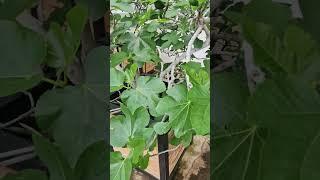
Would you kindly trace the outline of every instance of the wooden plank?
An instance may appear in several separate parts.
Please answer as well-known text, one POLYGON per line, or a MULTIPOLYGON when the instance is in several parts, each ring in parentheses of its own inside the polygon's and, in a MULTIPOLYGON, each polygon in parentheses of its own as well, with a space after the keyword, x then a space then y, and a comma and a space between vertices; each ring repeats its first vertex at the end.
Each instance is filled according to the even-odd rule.
POLYGON ((143 67, 143 73, 148 73, 154 70, 155 68, 155 64, 151 63, 145 63, 143 67))

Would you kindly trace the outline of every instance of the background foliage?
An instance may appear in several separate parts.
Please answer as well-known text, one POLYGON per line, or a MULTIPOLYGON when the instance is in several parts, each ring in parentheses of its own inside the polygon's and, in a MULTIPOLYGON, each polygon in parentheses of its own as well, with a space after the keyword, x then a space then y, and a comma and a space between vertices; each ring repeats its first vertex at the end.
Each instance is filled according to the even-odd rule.
MULTIPOLYGON (((215 132, 213 132, 212 147, 212 178, 219 180, 231 180, 236 179, 251 180, 290 180, 311 180, 320 178, 317 165, 319 157, 315 152, 319 151, 319 130, 320 106, 318 85, 319 81, 319 41, 317 27, 317 16, 314 9, 319 2, 313 1, 299 1, 303 17, 293 17, 294 12, 288 3, 279 3, 268 0, 252 0, 249 4, 237 3, 233 4, 222 16, 228 23, 229 27, 240 25, 241 38, 251 45, 253 52, 254 66, 260 69, 255 75, 261 77, 262 81, 255 80, 254 89, 250 88, 251 81, 255 76, 250 75, 250 66, 248 66, 248 49, 247 45, 242 44, 242 54, 237 58, 238 64, 231 69, 227 71, 213 75, 215 132)), ((228 5, 222 5, 220 10, 224 8, 228 5)))
POLYGON ((38 19, 29 14, 30 8, 38 5, 39 1, 33 0, 13 1, 5 0, 0 2, 0 32, 1 36, 0 49, 1 58, 0 65, 0 79, 1 83, 0 96, 6 96, 27 90, 41 83, 46 82, 51 84, 52 88, 43 94, 30 111, 34 114, 39 130, 30 129, 35 150, 41 161, 47 165, 49 173, 49 177, 43 172, 35 170, 25 170, 15 175, 8 175, 2 179, 21 179, 80 180, 107 179, 108 165, 107 159, 108 153, 106 142, 107 127, 106 114, 106 108, 107 99, 106 95, 108 73, 107 69, 108 51, 107 47, 99 45, 86 49, 84 45, 87 42, 83 40, 85 26, 103 17, 106 11, 106 4, 105 0, 93 1, 80 0, 71 5, 68 1, 61 1, 62 4, 54 4, 56 10, 49 13, 49 17, 41 19, 42 14, 38 14, 38 19), (70 68, 79 73, 76 77, 70 72, 70 68), (85 49, 86 53, 79 55, 85 49))

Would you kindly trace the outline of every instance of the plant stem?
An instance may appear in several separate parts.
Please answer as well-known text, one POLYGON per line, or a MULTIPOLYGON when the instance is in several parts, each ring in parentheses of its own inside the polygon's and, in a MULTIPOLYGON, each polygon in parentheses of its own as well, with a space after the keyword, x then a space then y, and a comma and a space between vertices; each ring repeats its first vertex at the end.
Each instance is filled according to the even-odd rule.
POLYGON ((167 0, 166 6, 161 18, 164 18, 169 7, 169 3, 170 5, 169 1, 171 0, 167 0))
POLYGON ((0 153, 0 159, 5 158, 6 158, 17 155, 27 153, 34 151, 34 147, 32 146, 28 146, 30 147, 26 147, 18 149, 13 150, 6 152, 0 153))
POLYGON ((0 162, 0 165, 4 166, 8 166, 18 163, 31 159, 32 159, 37 156, 36 155, 35 153, 29 153, 27 154, 26 154, 16 157, 0 162))
POLYGON ((55 86, 64 87, 65 85, 65 84, 58 81, 59 80, 55 81, 51 79, 47 78, 43 77, 45 78, 42 78, 42 80, 51 84, 55 86))
POLYGON ((178 146, 172 149, 167 150, 154 154, 150 155, 150 157, 157 156, 161 155, 162 154, 170 152, 175 151, 179 148, 180 148, 180 143, 178 146))
POLYGON ((15 123, 28 116, 35 111, 34 110, 33 108, 28 111, 20 115, 16 118, 12 120, 10 120, 10 121, 3 124, 0 124, 0 129, 7 127, 15 123))

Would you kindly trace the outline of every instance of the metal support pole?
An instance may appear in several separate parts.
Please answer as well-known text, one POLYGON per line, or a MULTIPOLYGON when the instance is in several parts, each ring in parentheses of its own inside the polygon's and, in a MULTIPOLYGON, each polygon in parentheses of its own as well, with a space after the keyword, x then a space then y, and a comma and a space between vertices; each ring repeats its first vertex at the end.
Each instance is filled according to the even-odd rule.
MULTIPOLYGON (((159 155, 159 160, 160 176, 160 180, 169 180, 169 157, 168 152, 159 155)), ((158 135, 158 152, 160 152, 168 150, 168 134, 163 134, 165 135, 158 135)))

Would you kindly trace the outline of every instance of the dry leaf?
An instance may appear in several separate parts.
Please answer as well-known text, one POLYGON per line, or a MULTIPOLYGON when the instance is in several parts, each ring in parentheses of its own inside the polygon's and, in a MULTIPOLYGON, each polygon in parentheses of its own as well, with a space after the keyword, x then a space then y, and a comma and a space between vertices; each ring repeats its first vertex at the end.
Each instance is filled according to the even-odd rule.
POLYGON ((179 179, 190 180, 198 179, 205 180, 210 178, 210 159, 208 158, 208 154, 210 154, 210 148, 209 139, 208 137, 200 136, 194 136, 193 141, 193 145, 189 146, 182 158, 180 163, 178 164, 179 168, 177 174, 178 175, 174 178, 177 180, 179 179))

